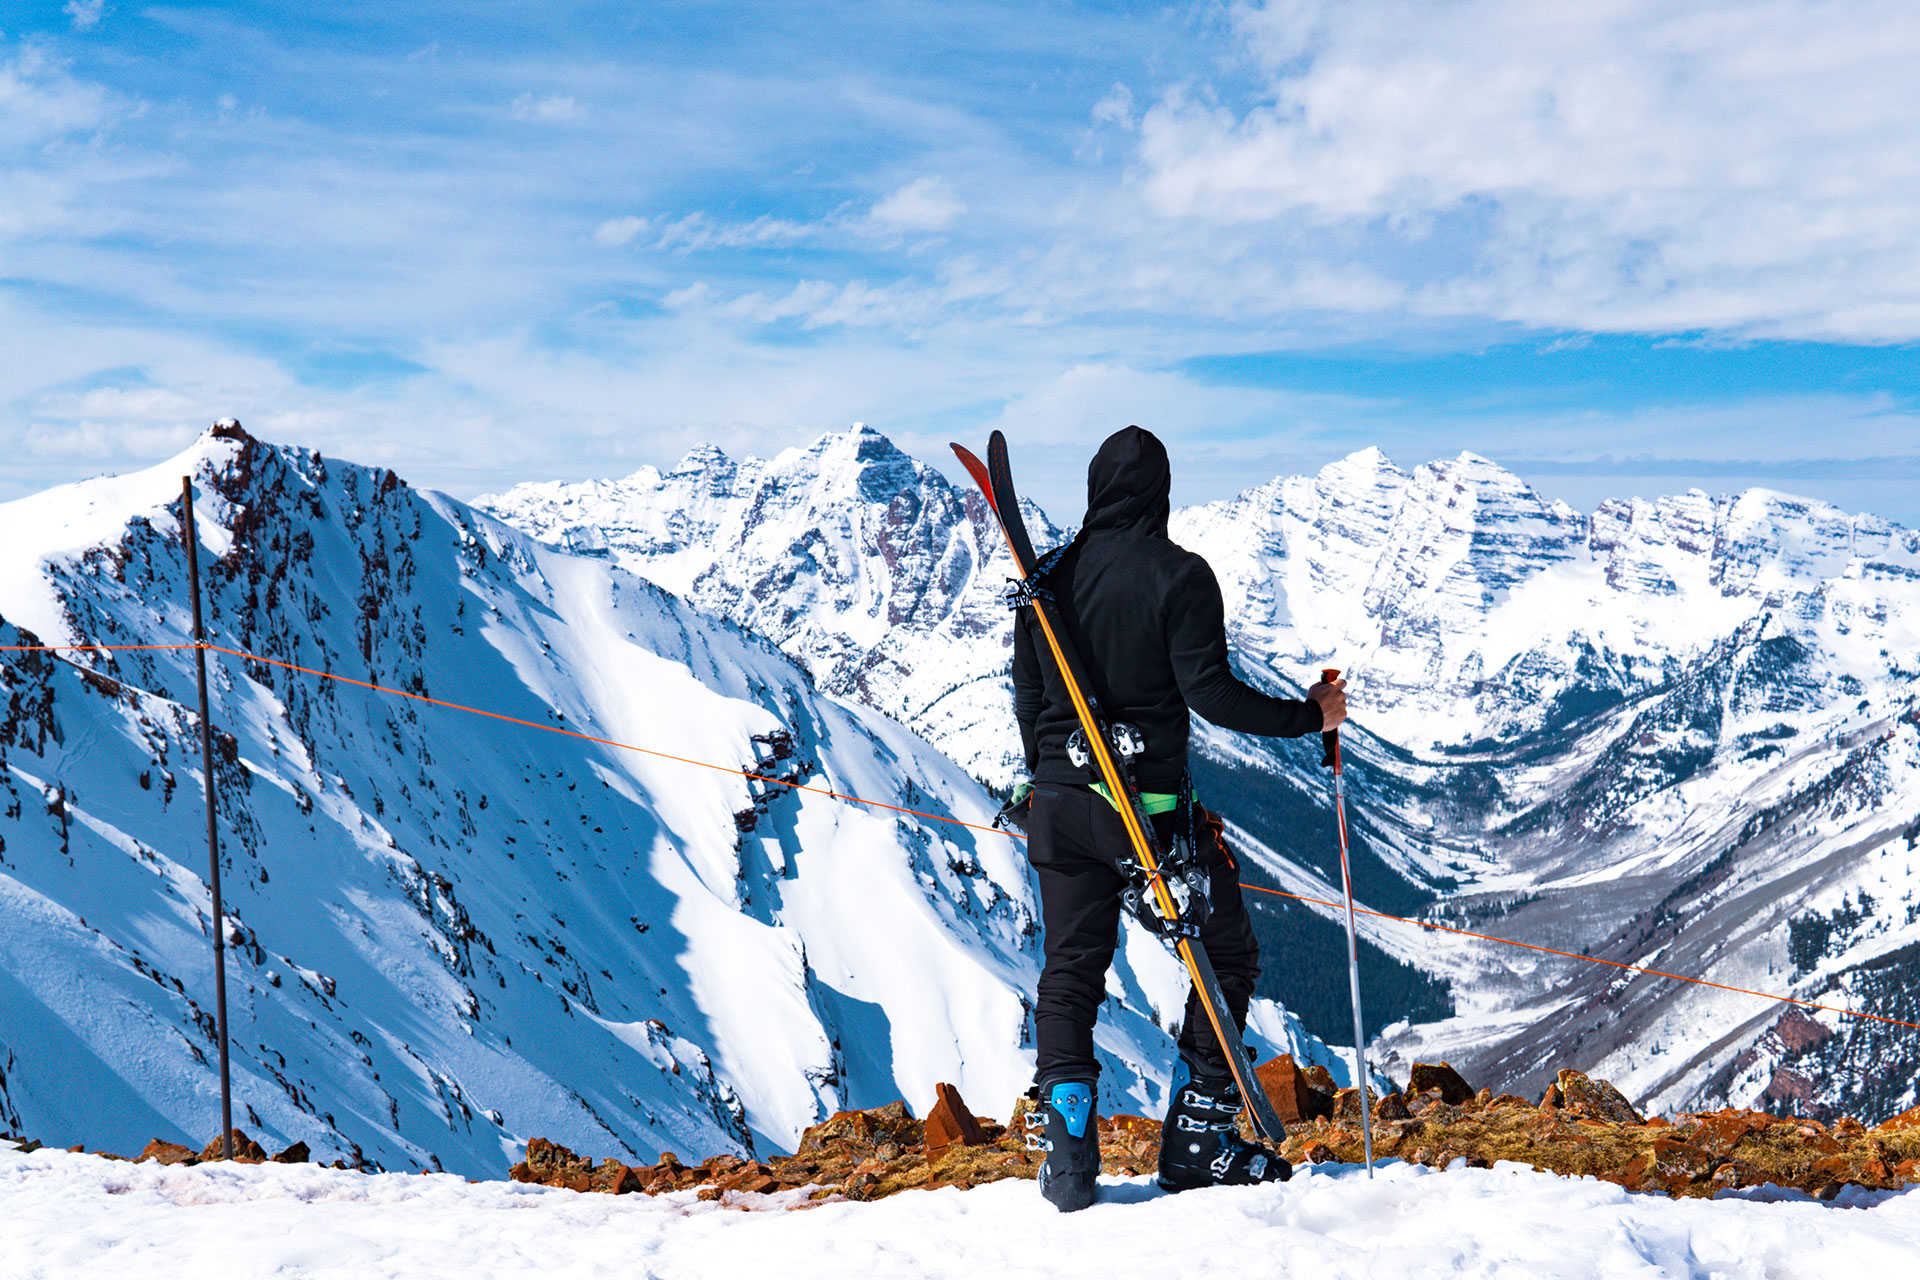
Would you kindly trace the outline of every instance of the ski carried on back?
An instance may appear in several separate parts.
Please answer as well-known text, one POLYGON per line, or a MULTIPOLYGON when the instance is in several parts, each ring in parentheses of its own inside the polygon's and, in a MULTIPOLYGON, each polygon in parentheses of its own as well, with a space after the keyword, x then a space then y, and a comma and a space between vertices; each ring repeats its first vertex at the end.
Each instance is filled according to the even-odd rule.
POLYGON ((996 515, 1021 578, 1018 603, 1033 608, 1059 674, 1075 708, 1093 763, 1116 805, 1151 894, 1151 907, 1170 928, 1163 933, 1186 967, 1224 1053, 1255 1130, 1277 1145, 1288 1137, 1283 1124, 1259 1082, 1204 947, 1192 930, 1182 936, 1176 925, 1186 917, 1175 887, 1162 872, 1163 858, 1132 776, 1124 767, 1111 722, 1100 707, 1081 661, 1071 646, 1054 602, 1034 576, 1037 562, 1015 495, 1003 433, 995 431, 990 438, 986 465, 960 444, 951 446, 996 515))

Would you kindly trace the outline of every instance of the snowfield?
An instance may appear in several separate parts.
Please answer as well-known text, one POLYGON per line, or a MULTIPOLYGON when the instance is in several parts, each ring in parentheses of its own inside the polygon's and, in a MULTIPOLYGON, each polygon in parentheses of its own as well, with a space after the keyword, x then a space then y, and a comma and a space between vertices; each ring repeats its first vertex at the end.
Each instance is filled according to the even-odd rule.
POLYGON ((121 1274, 219 1274, 349 1278, 617 1274, 630 1277, 1037 1277, 1303 1276, 1321 1280, 1432 1276, 1624 1277, 1821 1277, 1907 1274, 1920 1250, 1920 1193, 1853 1193, 1828 1205, 1769 1189, 1705 1202, 1635 1194, 1593 1179, 1564 1179, 1507 1163, 1488 1170, 1386 1164, 1371 1184, 1357 1165, 1307 1167, 1285 1186, 1216 1189, 1168 1197, 1145 1180, 1103 1179, 1102 1201, 1079 1215, 1056 1214, 1026 1181, 904 1194, 871 1204, 832 1202, 798 1212, 781 1212, 795 1197, 744 1196, 736 1206, 698 1201, 691 1192, 657 1198, 587 1194, 502 1182, 468 1183, 454 1175, 366 1175, 311 1166, 161 1167, 44 1150, 26 1156, 0 1145, 0 1215, 7 1223, 4 1273, 24 1280, 121 1274))

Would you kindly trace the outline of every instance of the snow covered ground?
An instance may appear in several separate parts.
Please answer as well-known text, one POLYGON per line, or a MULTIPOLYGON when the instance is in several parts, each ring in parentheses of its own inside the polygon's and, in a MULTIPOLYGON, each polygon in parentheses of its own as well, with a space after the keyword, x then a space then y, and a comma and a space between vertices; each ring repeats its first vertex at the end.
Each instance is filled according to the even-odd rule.
POLYGON ((1630 1194, 1609 1183, 1541 1174, 1517 1165, 1441 1171, 1394 1163, 1369 1184, 1357 1165, 1317 1165, 1283 1186, 1218 1189, 1167 1197, 1145 1180, 1103 1180, 1102 1202, 1074 1217, 1056 1214, 1027 1182, 903 1194, 874 1204, 830 1203, 799 1212, 778 1212, 791 1198, 748 1196, 728 1207, 681 1195, 612 1197, 500 1182, 470 1184, 453 1175, 365 1175, 310 1166, 168 1168, 43 1150, 27 1156, 0 1144, 0 1220, 7 1222, 3 1272, 25 1280, 127 1273, 398 1277, 620 1274, 633 1277, 1051 1277, 1301 1276, 1324 1280, 1433 1276, 1623 1277, 1823 1277, 1907 1274, 1920 1250, 1920 1192, 1853 1194, 1828 1205, 1767 1189, 1710 1202, 1630 1194))

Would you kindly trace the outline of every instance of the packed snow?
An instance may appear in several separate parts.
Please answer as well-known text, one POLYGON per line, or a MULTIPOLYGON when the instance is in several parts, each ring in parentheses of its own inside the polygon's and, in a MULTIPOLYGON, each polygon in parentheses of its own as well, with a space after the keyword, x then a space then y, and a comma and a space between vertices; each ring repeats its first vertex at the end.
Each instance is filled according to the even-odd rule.
POLYGON ((993 1277, 1294 1276, 1333 1280, 1450 1276, 1604 1277, 1841 1278, 1906 1275, 1920 1252, 1920 1192, 1845 1192, 1831 1204, 1771 1188, 1678 1201, 1504 1163, 1488 1169, 1385 1164, 1370 1182, 1358 1165, 1304 1167, 1289 1184, 1163 1194, 1146 1179, 1102 1179, 1100 1202, 1078 1215, 1058 1215, 1027 1181, 905 1193, 875 1203, 807 1203, 802 1192, 701 1202, 693 1192, 613 1197, 504 1182, 469 1183, 453 1175, 366 1175, 311 1166, 137 1166, 46 1149, 26 1156, 0 1143, 0 1217, 6 1218, 5 1273, 20 1280, 64 1280, 108 1274, 198 1274, 480 1280, 537 1274, 699 1278, 993 1277))

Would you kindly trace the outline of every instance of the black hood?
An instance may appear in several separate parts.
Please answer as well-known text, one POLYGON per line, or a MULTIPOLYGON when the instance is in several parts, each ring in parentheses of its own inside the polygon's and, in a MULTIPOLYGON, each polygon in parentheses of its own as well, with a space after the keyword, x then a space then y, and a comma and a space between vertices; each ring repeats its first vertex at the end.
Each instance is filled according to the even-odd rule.
POLYGON ((1129 426, 1107 438, 1093 459, 1088 470, 1088 506, 1082 532, 1125 530, 1163 536, 1167 533, 1170 510, 1170 464, 1164 445, 1150 432, 1137 426, 1129 426))

